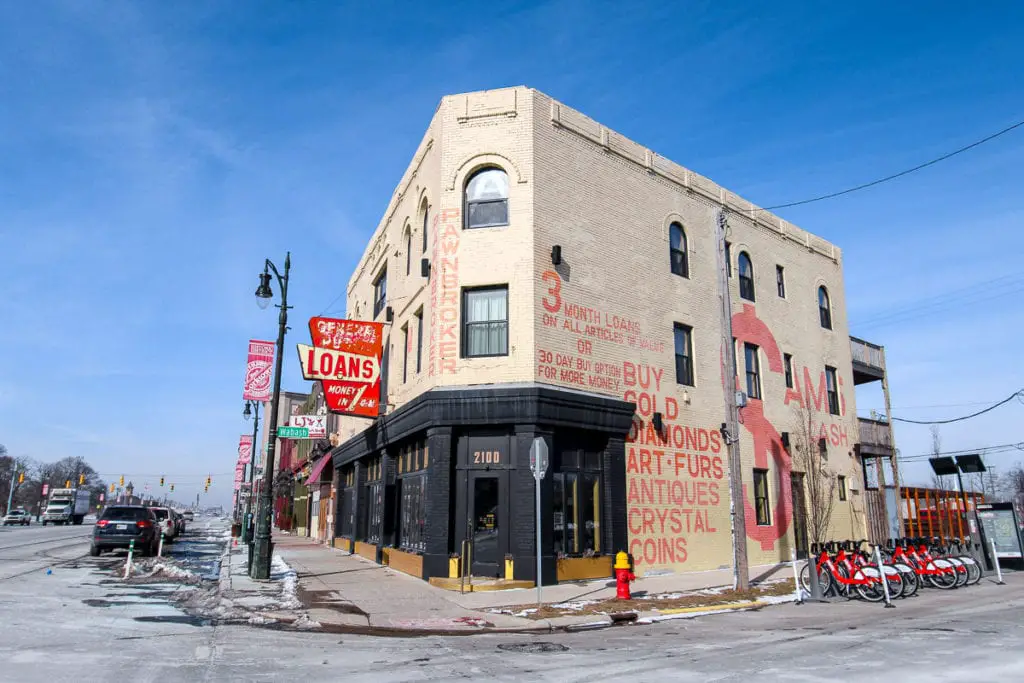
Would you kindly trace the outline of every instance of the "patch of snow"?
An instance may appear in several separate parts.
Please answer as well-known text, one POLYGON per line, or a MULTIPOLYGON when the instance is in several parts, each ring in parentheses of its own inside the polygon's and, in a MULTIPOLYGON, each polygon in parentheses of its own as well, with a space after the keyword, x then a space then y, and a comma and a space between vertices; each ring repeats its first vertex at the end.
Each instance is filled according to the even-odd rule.
POLYGON ((278 554, 274 554, 272 559, 271 572, 272 578, 280 578, 282 583, 281 596, 281 607, 285 609, 300 609, 302 605, 297 596, 297 575, 278 554))
POLYGON ((160 574, 173 578, 186 579, 198 579, 199 575, 187 569, 165 562, 158 562, 152 566, 149 576, 153 576, 160 574))
POLYGON ((493 608, 488 610, 489 613, 502 614, 517 617, 525 617, 538 611, 538 608, 530 608, 519 611, 515 611, 507 608, 504 609, 500 608, 493 608))
POLYGON ((595 601, 588 600, 586 601, 575 601, 551 604, 550 607, 554 609, 575 610, 582 610, 587 606, 595 603, 595 601))
POLYGON ((247 621, 248 624, 253 625, 264 625, 276 623, 276 620, 271 618, 265 617, 261 615, 252 615, 247 621))
POLYGON ((653 594, 638 596, 634 599, 641 600, 649 600, 672 599, 678 599, 686 596, 686 593, 667 593, 653 594))
POLYGON ((309 618, 307 614, 303 613, 294 623, 293 626, 298 629, 305 630, 312 630, 322 628, 320 623, 309 618))

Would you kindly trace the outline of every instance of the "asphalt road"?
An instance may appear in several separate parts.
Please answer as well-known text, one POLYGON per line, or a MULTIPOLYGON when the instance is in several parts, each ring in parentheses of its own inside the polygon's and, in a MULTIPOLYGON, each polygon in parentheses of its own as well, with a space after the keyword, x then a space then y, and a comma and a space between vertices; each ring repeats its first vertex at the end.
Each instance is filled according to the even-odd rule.
MULTIPOLYGON (((1010 574, 1004 587, 985 579, 978 587, 947 592, 927 590, 918 598, 899 602, 895 610, 858 602, 823 605, 784 605, 764 610, 568 634, 387 638, 216 625, 184 615, 167 600, 175 588, 166 584, 126 586, 103 569, 123 559, 79 557, 46 573, 42 567, 0 581, 0 612, 4 630, 0 642, 0 680, 25 682, 65 680, 71 671, 76 681, 108 681, 126 675, 133 681, 360 681, 483 680, 512 681, 658 681, 841 680, 845 681, 922 680, 1019 681, 1024 661, 1024 574, 1010 574)), ((45 563, 52 554, 78 556, 88 547, 48 536, 89 531, 85 528, 52 530, 37 536, 29 530, 0 534, 5 578, 15 563, 26 569, 45 563), (28 545, 29 539, 50 541, 61 550, 40 552, 51 544, 28 545), (11 539, 27 541, 12 549, 11 539)), ((179 559, 195 554, 195 568, 202 574, 216 551, 216 537, 224 521, 199 518, 182 540, 169 549, 179 559)))
POLYGON ((88 517, 83 525, 57 526, 49 525, 43 526, 34 522, 29 527, 17 526, 0 527, 0 581, 5 581, 13 577, 87 554, 94 517, 88 517))

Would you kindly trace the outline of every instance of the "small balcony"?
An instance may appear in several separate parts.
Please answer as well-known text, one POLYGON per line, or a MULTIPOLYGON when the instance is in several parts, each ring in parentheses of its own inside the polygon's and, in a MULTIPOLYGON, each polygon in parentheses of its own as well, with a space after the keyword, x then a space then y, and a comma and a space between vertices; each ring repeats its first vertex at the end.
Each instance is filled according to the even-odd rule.
POLYGON ((889 456, 893 454, 892 442, 888 423, 884 421, 865 418, 858 418, 858 424, 860 451, 862 455, 889 456))
POLYGON ((859 385, 875 381, 882 381, 885 376, 885 366, 884 351, 882 347, 851 336, 850 338, 853 370, 854 384, 859 385))

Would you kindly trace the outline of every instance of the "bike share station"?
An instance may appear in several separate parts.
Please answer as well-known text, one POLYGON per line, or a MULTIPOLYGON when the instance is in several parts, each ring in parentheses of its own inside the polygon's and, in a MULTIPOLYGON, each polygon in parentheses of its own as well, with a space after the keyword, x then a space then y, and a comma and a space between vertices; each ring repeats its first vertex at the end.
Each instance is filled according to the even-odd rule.
POLYGON ((962 482, 962 473, 984 473, 986 469, 980 455, 971 455, 931 458, 929 462, 937 476, 957 475, 969 538, 890 538, 885 549, 876 544, 869 552, 862 549, 867 540, 824 543, 824 547, 813 546, 811 558, 798 573, 794 554, 794 569, 798 585, 808 596, 797 601, 831 602, 835 599, 849 599, 855 595, 869 602, 883 602, 891 609, 894 599, 918 596, 920 588, 928 587, 944 590, 979 584, 984 574, 983 568, 996 574, 996 584, 1003 585, 1001 562, 1024 563, 1024 535, 1020 516, 1012 503, 978 504, 972 514, 962 482), (811 571, 811 562, 815 562, 816 571, 811 571))

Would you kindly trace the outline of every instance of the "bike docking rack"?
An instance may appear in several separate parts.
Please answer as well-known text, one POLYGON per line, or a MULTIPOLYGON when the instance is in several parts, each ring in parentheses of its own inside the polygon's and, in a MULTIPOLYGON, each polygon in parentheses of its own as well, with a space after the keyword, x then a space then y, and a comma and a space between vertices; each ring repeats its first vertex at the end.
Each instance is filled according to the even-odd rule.
POLYGON ((944 543, 938 539, 898 539, 887 543, 885 547, 878 545, 866 549, 867 540, 815 543, 811 549, 811 558, 798 570, 794 552, 793 558, 798 604, 805 603, 804 593, 810 595, 812 586, 811 564, 815 566, 815 573, 824 601, 831 602, 835 599, 851 599, 855 596, 867 601, 884 603, 886 608, 893 608, 895 600, 919 596, 921 588, 928 587, 943 590, 950 590, 979 583, 982 576, 981 565, 970 551, 970 544, 963 540, 944 543))

